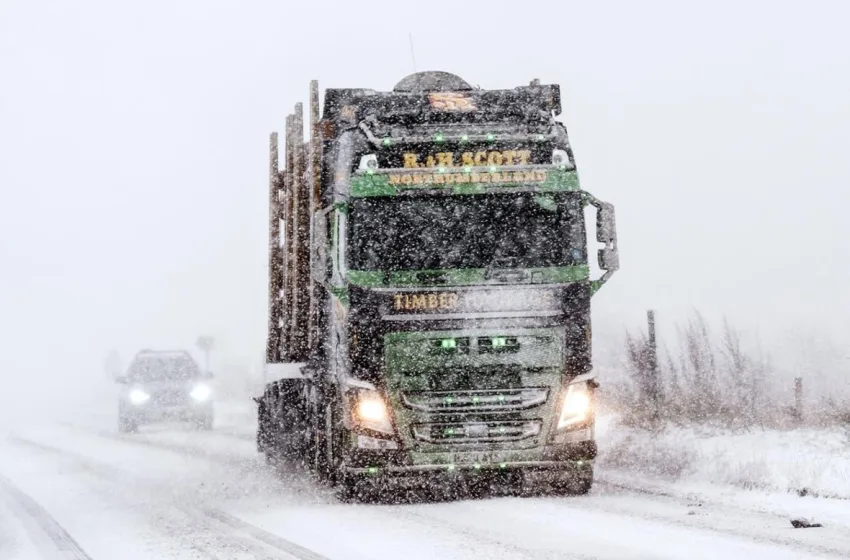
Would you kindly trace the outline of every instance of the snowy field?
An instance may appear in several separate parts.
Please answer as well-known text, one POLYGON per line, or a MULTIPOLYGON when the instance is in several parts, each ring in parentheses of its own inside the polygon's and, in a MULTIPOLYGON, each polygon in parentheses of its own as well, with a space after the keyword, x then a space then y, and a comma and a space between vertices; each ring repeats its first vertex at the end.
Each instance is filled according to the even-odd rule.
MULTIPOLYGON (((599 428, 603 451, 596 484, 588 497, 462 499, 448 502, 389 505, 342 504, 304 473, 280 472, 266 465, 253 446, 253 406, 244 400, 220 404, 214 432, 199 432, 179 424, 143 427, 139 434, 117 434, 113 406, 93 407, 72 417, 8 426, 0 445, 0 558, 7 560, 46 558, 105 559, 195 558, 377 559, 619 559, 746 558, 751 559, 850 558, 850 502, 841 499, 803 497, 779 490, 795 485, 781 478, 795 468, 793 464, 761 471, 746 464, 771 464, 794 452, 802 440, 760 434, 707 438, 669 432, 655 444, 603 422, 599 428), (674 473, 647 468, 653 456, 682 456, 703 458, 674 473), (775 486, 739 484, 735 472, 763 473, 775 486), (802 514, 824 524, 823 528, 793 529, 788 519, 802 514)), ((805 454, 820 448, 816 461, 838 458, 821 479, 823 489, 841 470, 841 436, 821 434, 799 457, 805 467, 805 454)), ((842 491, 840 483, 827 488, 842 491)))
POLYGON ((835 498, 850 500, 850 425, 819 429, 802 428, 788 431, 753 429, 737 433, 723 430, 669 426, 657 434, 613 425, 609 420, 600 432, 602 455, 599 462, 609 470, 650 475, 667 482, 674 481, 680 484, 703 484, 720 485, 766 493, 789 493, 805 496, 835 498))

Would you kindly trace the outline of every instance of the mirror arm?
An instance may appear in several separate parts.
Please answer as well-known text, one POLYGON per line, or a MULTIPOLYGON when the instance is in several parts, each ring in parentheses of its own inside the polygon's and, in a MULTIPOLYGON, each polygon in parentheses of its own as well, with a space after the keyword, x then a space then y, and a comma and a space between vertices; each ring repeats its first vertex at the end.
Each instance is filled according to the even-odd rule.
POLYGON ((614 274, 614 270, 606 270, 600 278, 595 280, 591 280, 590 285, 590 295, 593 296, 610 278, 614 274))
POLYGON ((598 210, 601 206, 602 202, 587 191, 581 190, 580 192, 581 194, 583 206, 587 206, 589 204, 595 206, 598 210))

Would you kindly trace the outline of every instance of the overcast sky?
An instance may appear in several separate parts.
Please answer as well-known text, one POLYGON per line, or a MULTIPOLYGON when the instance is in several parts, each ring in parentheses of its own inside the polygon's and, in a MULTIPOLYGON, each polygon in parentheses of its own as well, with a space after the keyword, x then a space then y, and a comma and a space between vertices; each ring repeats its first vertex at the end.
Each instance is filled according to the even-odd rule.
POLYGON ((306 100, 309 79, 318 78, 322 87, 368 87, 387 90, 413 69, 407 34, 413 35, 417 68, 451 71, 484 88, 514 87, 535 78, 561 84, 564 109, 584 188, 617 205, 622 270, 595 298, 598 349, 619 342, 625 326, 639 325, 645 308, 654 306, 667 323, 696 307, 715 319, 724 313, 786 353, 791 332, 833 339, 841 349, 850 335, 850 267, 847 244, 850 177, 850 8, 846 2, 685 2, 487 1, 441 2, 148 0, 143 2, 0 0, 0 371, 0 378, 63 379, 100 375, 105 351, 114 346, 127 358, 140 346, 189 347, 201 332, 218 336, 224 355, 260 360, 264 345, 266 287, 267 133, 281 128, 295 101, 306 100))

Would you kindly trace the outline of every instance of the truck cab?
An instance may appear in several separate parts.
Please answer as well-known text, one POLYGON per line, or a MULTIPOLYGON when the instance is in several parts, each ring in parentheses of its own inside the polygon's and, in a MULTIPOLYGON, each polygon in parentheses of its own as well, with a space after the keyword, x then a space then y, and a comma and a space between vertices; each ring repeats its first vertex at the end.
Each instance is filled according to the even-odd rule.
MULTIPOLYGON (((314 348, 304 356, 302 406, 290 398, 289 409, 302 407, 304 423, 319 426, 305 445, 313 465, 338 485, 343 495, 357 495, 362 489, 463 477, 479 481, 511 475, 528 484, 583 493, 590 488, 596 449, 594 435, 594 379, 591 363, 590 298, 618 267, 613 207, 582 191, 565 127, 553 118, 561 111, 559 87, 535 84, 510 90, 478 91, 456 76, 443 73, 419 73, 404 79, 388 94, 365 90, 328 90, 325 97, 320 188, 312 219, 310 282, 321 288, 314 348), (584 209, 589 205, 597 207, 597 240, 605 245, 597 255, 605 276, 591 280, 584 209)), ((288 407, 282 402, 268 403, 273 410, 288 407)))

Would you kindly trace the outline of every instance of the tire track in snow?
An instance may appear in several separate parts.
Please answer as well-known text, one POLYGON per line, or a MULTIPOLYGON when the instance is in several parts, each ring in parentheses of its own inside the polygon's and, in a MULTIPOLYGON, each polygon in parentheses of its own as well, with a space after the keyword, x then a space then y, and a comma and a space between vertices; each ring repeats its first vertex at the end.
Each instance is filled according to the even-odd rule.
MULTIPOLYGON (((245 544, 257 544, 264 547, 269 547, 285 554, 274 556, 281 560, 329 560, 328 558, 305 548, 300 545, 244 521, 216 508, 206 508, 190 505, 181 500, 175 500, 169 504, 187 516, 211 529, 224 529, 228 536, 245 544)), ((113 482, 118 482, 125 487, 127 479, 131 478, 145 485, 153 484, 160 485, 158 481, 136 475, 97 460, 74 452, 16 436, 8 439, 12 442, 31 447, 49 453, 62 456, 72 461, 82 469, 113 482)), ((202 550, 211 558, 220 558, 216 549, 202 550)), ((258 558, 270 558, 264 549, 254 550, 258 558)), ((245 549, 238 543, 227 543, 229 548, 245 549)), ((82 556, 78 560, 91 560, 89 556, 82 556)))
POLYGON ((60 524, 36 501, 16 486, 0 473, 0 488, 7 494, 23 513, 30 517, 55 545, 58 551, 67 558, 75 560, 93 560, 60 524))
POLYGON ((257 452, 253 452, 249 455, 218 451, 195 444, 190 445, 156 439, 155 434, 122 435, 114 432, 89 426, 81 426, 65 422, 61 424, 71 429, 112 441, 122 443, 132 447, 145 447, 159 451, 167 451, 194 460, 207 459, 229 468, 236 469, 241 473, 272 469, 276 471, 276 480, 280 480, 281 475, 286 476, 298 481, 298 485, 289 488, 292 494, 296 488, 309 489, 312 495, 322 495, 330 502, 336 503, 332 490, 318 481, 314 474, 298 466, 289 466, 285 462, 271 465, 257 452))
MULTIPOLYGON (((790 525, 785 527, 785 519, 752 510, 704 501, 706 505, 713 505, 711 517, 683 515, 685 513, 667 511, 670 505, 689 508, 688 502, 692 501, 688 497, 630 487, 607 481, 603 478, 597 481, 599 487, 612 489, 617 494, 629 493, 647 495, 654 506, 667 506, 664 511, 652 512, 656 507, 648 508, 638 507, 633 503, 615 504, 594 500, 581 505, 587 509, 673 526, 744 539, 765 545, 781 546, 787 550, 845 558, 850 546, 850 540, 834 534, 821 535, 809 541, 815 535, 791 533, 790 525), (747 526, 740 526, 724 518, 728 514, 733 518, 743 519, 747 526), (782 531, 779 527, 787 528, 788 532, 782 531)), ((255 464, 259 461, 244 455, 236 455, 200 448, 194 445, 189 447, 175 443, 124 436, 103 430, 74 426, 74 428, 114 441, 168 451, 195 458, 202 457, 232 466, 255 464)), ((478 527, 446 523, 440 514, 399 510, 397 515, 434 527, 438 525, 458 531, 479 542, 485 542, 488 538, 498 543, 504 542, 499 537, 478 527)), ((524 557, 545 557, 548 551, 533 551, 520 548, 512 551, 524 557)), ((596 498, 604 499, 604 495, 594 493, 596 498)), ((546 498, 552 503, 553 498, 546 498)))
POLYGON ((432 513, 425 513, 398 506, 389 506, 394 508, 391 514, 413 520, 441 531, 448 530, 459 533, 470 541, 489 546, 496 546, 499 550, 512 551, 512 558, 520 558, 540 560, 594 560, 596 557, 574 552, 567 553, 562 550, 536 550, 519 545, 515 542, 507 541, 492 533, 467 525, 460 525, 432 513))
POLYGON ((203 510, 206 515, 236 530, 248 532, 254 538, 272 546, 288 552, 300 560, 328 560, 327 558, 303 547, 293 542, 268 532, 260 528, 245 522, 220 510, 210 509, 203 510))
MULTIPOLYGON (((551 559, 578 560, 593 560, 592 556, 572 554, 566 555, 562 552, 535 551, 513 542, 502 540, 491 534, 473 530, 467 527, 459 529, 438 518, 388 504, 387 508, 393 508, 391 517, 400 517, 421 526, 425 526, 442 531, 449 529, 463 536, 465 540, 477 542, 479 546, 493 548, 497 550, 511 551, 511 557, 526 560, 547 560, 551 559)), ((238 456, 206 449, 185 446, 172 442, 135 437, 139 434, 126 436, 102 429, 65 423, 70 428, 113 441, 172 452, 192 458, 201 457, 219 462, 227 466, 238 466, 237 463, 250 463, 255 465, 263 462, 255 456, 248 457, 238 456)), ((275 540, 281 538, 218 510, 207 511, 207 514, 225 523, 235 527, 246 525, 252 530, 260 530, 263 536, 256 536, 265 542, 269 538, 275 540)), ((297 553, 306 550, 295 544, 301 551, 294 549, 297 553)), ((322 558, 317 556, 315 560, 322 558)))
POLYGON ((244 441, 255 442, 256 438, 255 434, 244 432, 244 431, 234 427, 228 427, 223 427, 214 428, 213 433, 219 434, 244 441))
MULTIPOLYGON (((96 427, 65 422, 58 423, 68 428, 113 441, 136 446, 143 446, 155 449, 174 452, 187 457, 195 459, 201 458, 213 460, 228 466, 246 469, 254 469, 265 463, 257 454, 247 455, 236 453, 231 453, 211 449, 198 444, 186 444, 156 439, 156 433, 122 434, 96 427)), ((229 433, 216 430, 205 434, 218 434, 242 441, 248 439, 229 433)))

